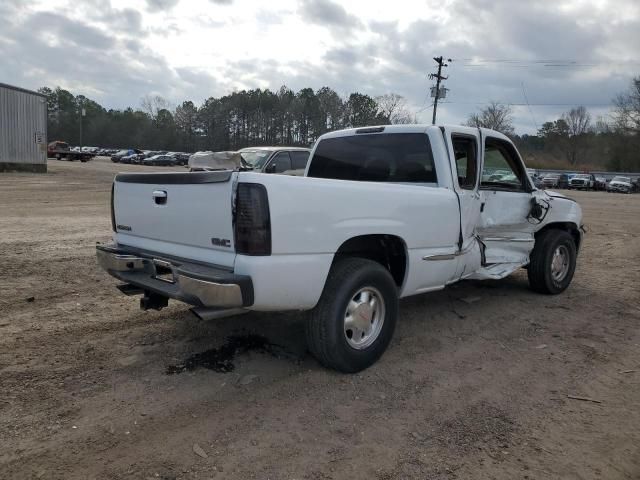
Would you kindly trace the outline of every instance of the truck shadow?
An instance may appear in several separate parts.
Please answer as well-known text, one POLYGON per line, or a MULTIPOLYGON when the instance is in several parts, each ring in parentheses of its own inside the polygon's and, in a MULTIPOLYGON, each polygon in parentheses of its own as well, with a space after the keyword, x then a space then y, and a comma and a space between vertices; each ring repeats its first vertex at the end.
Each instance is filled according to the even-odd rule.
MULTIPOLYGON (((322 368, 307 352, 304 324, 306 317, 306 312, 287 312, 283 313, 253 312, 238 316, 208 321, 197 319, 191 312, 183 311, 176 318, 171 338, 184 341, 178 357, 184 359, 166 366, 165 374, 176 374, 202 368, 221 373, 228 373, 236 370, 236 362, 243 364, 261 362, 263 367, 272 362, 294 364, 299 368, 316 369, 322 368)), ((502 301, 490 301, 496 297, 513 297, 520 306, 523 301, 536 303, 540 297, 529 290, 525 276, 518 274, 499 281, 464 281, 437 292, 409 297, 400 300, 400 314, 392 346, 402 344, 407 336, 413 338, 418 331, 426 348, 434 342, 438 345, 443 326, 449 336, 463 336, 468 334, 471 325, 481 319, 476 314, 479 310, 500 312, 502 301)))

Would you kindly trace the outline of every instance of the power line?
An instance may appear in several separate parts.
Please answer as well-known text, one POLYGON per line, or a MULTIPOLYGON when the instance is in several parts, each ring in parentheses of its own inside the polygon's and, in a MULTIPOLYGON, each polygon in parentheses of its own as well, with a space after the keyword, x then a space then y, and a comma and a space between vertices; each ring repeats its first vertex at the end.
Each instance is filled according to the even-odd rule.
POLYGON ((632 64, 640 64, 640 61, 634 60, 610 61, 600 61, 581 59, 560 59, 556 58, 540 59, 498 59, 476 58, 468 57, 470 58, 458 58, 451 60, 458 63, 471 62, 475 64, 484 63, 506 63, 529 64, 566 64, 589 65, 616 65, 621 63, 632 64))
POLYGON ((524 84, 524 82, 521 82, 522 89, 524 98, 526 103, 530 114, 537 132, 538 129, 537 123, 536 121, 530 104, 526 95, 524 84))
MULTIPOLYGON (((610 102, 606 103, 586 103, 582 102, 562 103, 525 103, 499 102, 506 105, 515 106, 572 106, 581 105, 587 107, 610 106, 614 105, 610 102)), ((488 105, 492 102, 473 102, 447 101, 443 101, 439 103, 449 104, 472 105, 488 105)))
POLYGON ((623 64, 630 65, 640 65, 640 62, 631 60, 617 62, 605 61, 574 60, 570 59, 549 59, 529 60, 507 59, 462 58, 460 59, 454 59, 462 68, 484 68, 482 67, 494 68, 498 67, 503 68, 550 68, 555 69, 560 68, 589 68, 611 66, 623 64))

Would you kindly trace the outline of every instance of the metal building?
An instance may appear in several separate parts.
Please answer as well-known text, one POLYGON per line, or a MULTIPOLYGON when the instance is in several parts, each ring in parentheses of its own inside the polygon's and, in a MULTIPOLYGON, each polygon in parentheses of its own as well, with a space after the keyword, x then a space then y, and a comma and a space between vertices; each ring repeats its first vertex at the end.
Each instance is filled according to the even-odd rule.
POLYGON ((7 171, 23 171, 43 173, 47 171, 47 102, 45 96, 36 92, 0 83, 0 172, 7 171))

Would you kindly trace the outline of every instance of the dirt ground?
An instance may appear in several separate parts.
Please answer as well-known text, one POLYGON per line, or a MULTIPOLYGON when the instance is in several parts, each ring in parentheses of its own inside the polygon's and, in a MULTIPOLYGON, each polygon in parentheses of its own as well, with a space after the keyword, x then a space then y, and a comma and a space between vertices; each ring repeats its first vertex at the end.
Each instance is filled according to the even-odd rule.
POLYGON ((95 243, 109 241, 109 191, 114 171, 150 169, 144 167, 116 165, 102 158, 85 164, 51 160, 48 175, 0 174, 0 479, 40 478, 45 479, 344 479, 640 479, 640 195, 570 192, 582 204, 588 230, 572 286, 560 296, 542 296, 529 291, 524 270, 500 282, 465 282, 441 292, 402 300, 398 328, 388 351, 376 365, 358 375, 343 375, 321 368, 305 350, 302 314, 251 314, 209 322, 198 321, 183 304, 174 301, 162 312, 141 312, 136 297, 125 297, 114 287, 119 283, 98 268, 94 254, 95 243), (227 374, 200 367, 170 376, 166 368, 184 364, 191 355, 220 347, 230 335, 259 334, 280 347, 240 352, 233 361, 235 369, 227 374))

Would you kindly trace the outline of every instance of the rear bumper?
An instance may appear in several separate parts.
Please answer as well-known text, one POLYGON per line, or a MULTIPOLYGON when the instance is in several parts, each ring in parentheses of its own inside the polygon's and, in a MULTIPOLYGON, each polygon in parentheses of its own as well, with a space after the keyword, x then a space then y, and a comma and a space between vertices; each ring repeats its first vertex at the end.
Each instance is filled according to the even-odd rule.
POLYGON ((111 275, 129 284, 148 292, 169 298, 173 298, 198 307, 248 307, 254 304, 253 282, 250 276, 236 274, 218 267, 192 263, 126 247, 113 245, 99 245, 95 248, 99 265, 111 275))

